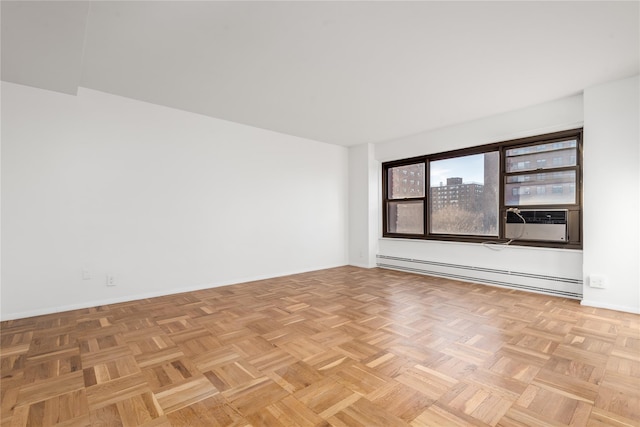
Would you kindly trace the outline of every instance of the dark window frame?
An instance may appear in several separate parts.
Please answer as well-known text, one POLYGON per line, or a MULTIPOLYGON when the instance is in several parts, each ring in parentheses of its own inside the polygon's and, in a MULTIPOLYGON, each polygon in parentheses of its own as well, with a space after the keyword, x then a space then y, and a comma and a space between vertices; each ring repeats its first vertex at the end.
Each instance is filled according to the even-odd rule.
POLYGON ((384 224, 383 235, 390 236, 413 236, 411 238, 418 238, 414 236, 423 236, 427 231, 426 217, 429 215, 423 215, 423 228, 424 232, 423 235, 399 233, 391 233, 386 231, 388 228, 388 208, 389 202, 406 201, 422 201, 425 214, 428 206, 427 199, 429 198, 428 179, 429 174, 428 165, 425 163, 425 170, 423 179, 424 185, 424 193, 422 197, 402 198, 392 198, 388 197, 389 190, 388 185, 389 184, 388 177, 389 170, 393 168, 412 165, 422 162, 423 155, 419 157, 405 159, 383 163, 383 198, 384 198, 382 215, 384 224))
POLYGON ((572 139, 576 139, 576 165, 556 167, 548 166, 544 169, 545 174, 570 170, 576 172, 575 190, 576 194, 575 203, 518 206, 522 209, 567 209, 568 215, 569 238, 567 242, 551 242, 515 240, 510 245, 571 249, 583 249, 582 226, 583 204, 582 176, 583 128, 564 131, 505 141, 438 153, 390 161, 382 163, 382 236, 386 238, 395 238, 476 243, 490 242, 495 243, 505 242, 504 218, 510 205, 505 204, 506 176, 540 172, 536 169, 525 172, 506 172, 506 151, 510 149, 539 145, 545 143, 551 144, 572 139), (431 233, 430 205, 431 201, 430 172, 430 162, 477 154, 483 154, 492 151, 499 151, 498 212, 498 236, 483 236, 431 233), (424 181, 425 189, 423 198, 399 199, 388 199, 388 174, 390 168, 410 165, 423 162, 425 172, 424 181), (423 200, 423 220, 424 234, 415 234, 393 233, 388 232, 388 203, 401 200, 423 200))

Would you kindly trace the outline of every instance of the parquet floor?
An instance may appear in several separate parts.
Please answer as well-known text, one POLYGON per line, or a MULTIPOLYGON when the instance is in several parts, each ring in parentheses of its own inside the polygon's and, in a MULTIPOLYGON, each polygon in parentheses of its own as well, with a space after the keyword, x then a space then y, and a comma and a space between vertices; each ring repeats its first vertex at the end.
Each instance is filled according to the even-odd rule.
POLYGON ((1 323, 1 426, 139 426, 566 426, 640 426, 640 316, 580 306, 576 301, 386 270, 343 267, 327 270, 183 294, 5 322, 1 323))

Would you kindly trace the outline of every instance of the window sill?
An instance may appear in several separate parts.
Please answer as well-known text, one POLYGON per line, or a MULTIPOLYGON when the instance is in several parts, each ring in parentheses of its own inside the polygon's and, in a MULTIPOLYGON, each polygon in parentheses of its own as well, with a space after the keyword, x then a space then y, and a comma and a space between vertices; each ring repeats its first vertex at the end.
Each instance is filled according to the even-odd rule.
MULTIPOLYGON (((538 243, 521 242, 519 243, 513 242, 509 245, 496 245, 494 246, 507 247, 516 250, 524 250, 559 251, 573 251, 582 253, 583 249, 581 246, 573 244, 541 245, 538 243)), ((397 237, 390 237, 382 236, 377 240, 390 242, 394 241, 409 242, 420 244, 438 244, 474 247, 479 247, 483 245, 483 242, 471 242, 447 240, 435 239, 413 238, 397 237)))

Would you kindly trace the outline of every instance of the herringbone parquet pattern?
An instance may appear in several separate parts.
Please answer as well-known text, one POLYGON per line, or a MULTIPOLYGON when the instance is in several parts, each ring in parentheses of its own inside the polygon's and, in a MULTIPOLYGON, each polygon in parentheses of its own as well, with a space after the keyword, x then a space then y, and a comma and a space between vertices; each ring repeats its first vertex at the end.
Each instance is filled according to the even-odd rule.
POLYGON ((345 267, 201 291, 1 323, 1 426, 117 426, 469 426, 638 426, 640 418, 640 316, 580 306, 576 301, 386 270, 345 267))

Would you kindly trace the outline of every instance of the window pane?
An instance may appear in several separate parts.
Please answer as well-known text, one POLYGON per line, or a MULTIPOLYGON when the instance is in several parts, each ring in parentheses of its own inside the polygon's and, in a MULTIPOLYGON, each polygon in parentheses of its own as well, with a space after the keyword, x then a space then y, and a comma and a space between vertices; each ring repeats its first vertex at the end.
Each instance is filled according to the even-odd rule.
POLYGON ((388 189, 389 199, 394 199, 415 198, 424 197, 425 179, 425 163, 418 163, 416 164, 401 166, 388 169, 388 189))
POLYGON ((424 234, 424 201, 403 201, 401 202, 388 202, 387 220, 388 226, 388 232, 392 233, 415 234, 424 234))
POLYGON ((576 160, 577 140, 569 140, 558 142, 541 144, 532 146, 515 148, 506 151, 506 173, 573 166, 576 166, 576 160))
POLYGON ((505 192, 505 205, 510 206, 539 205, 560 204, 576 204, 576 174, 574 170, 569 171, 553 172, 549 172, 524 175, 510 176, 506 177, 505 192))
POLYGON ((430 194, 431 232, 442 234, 481 235, 498 236, 498 209, 499 155, 497 151, 488 153, 458 157, 449 159, 430 162, 430 194))

